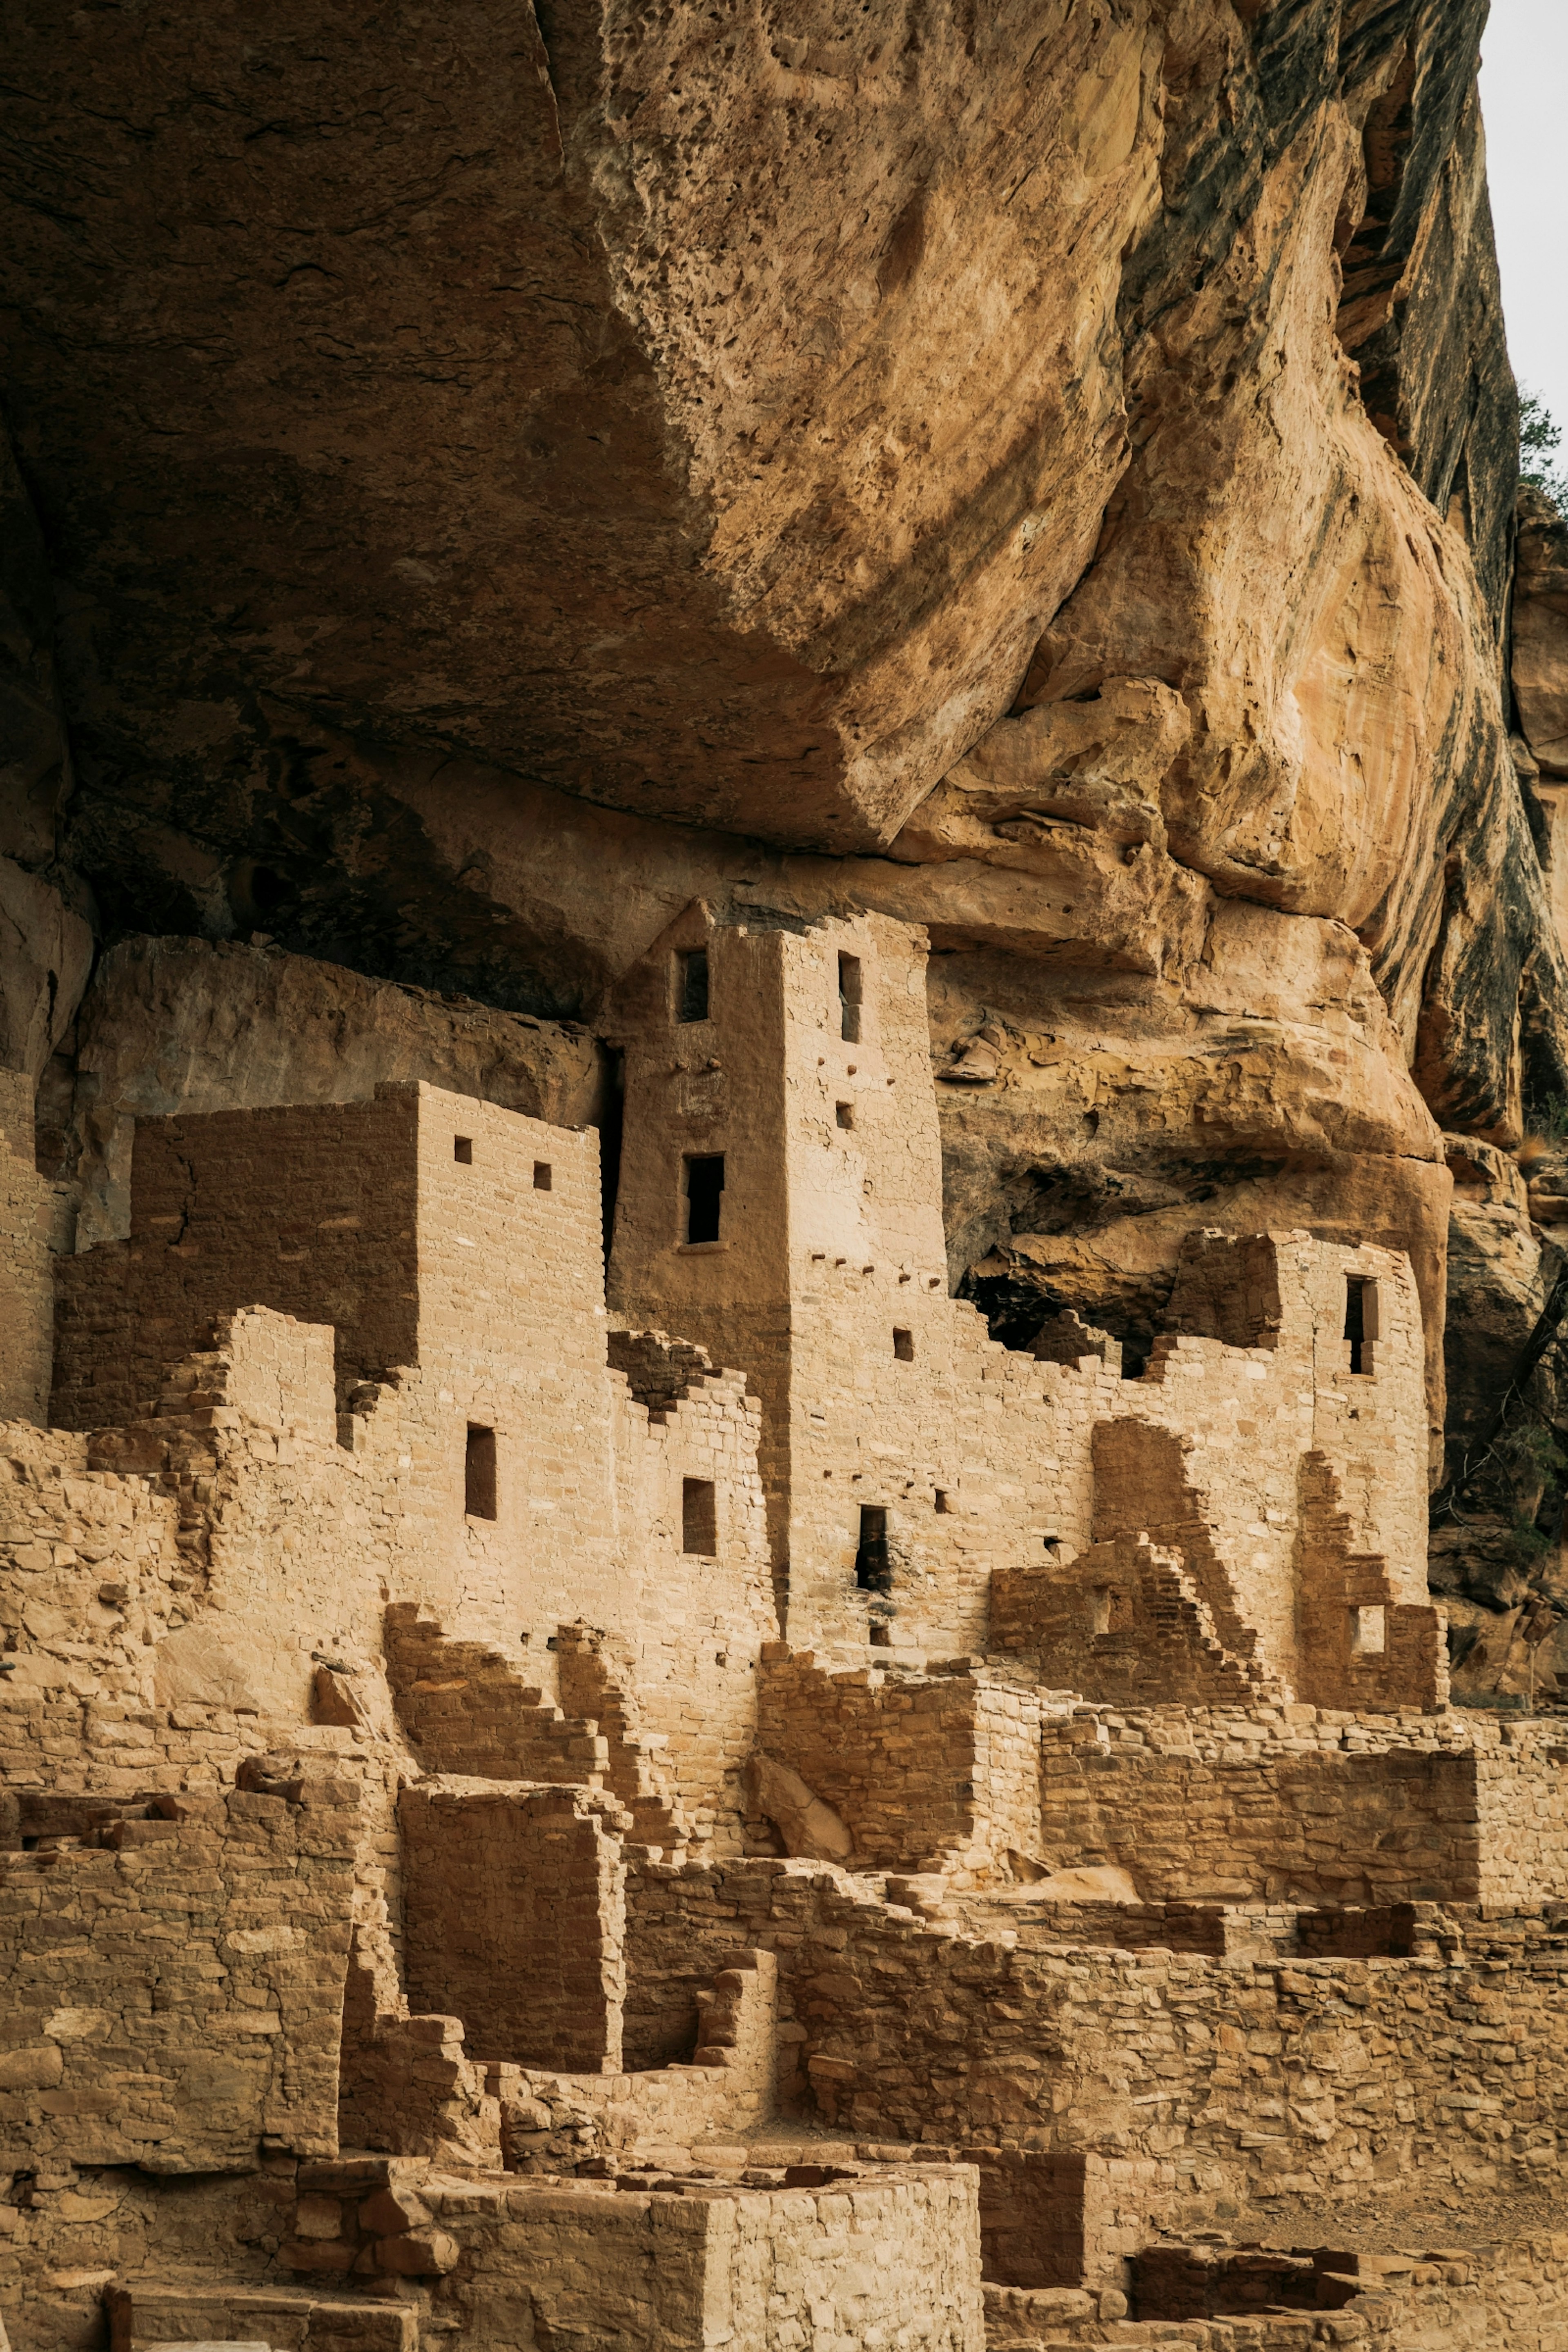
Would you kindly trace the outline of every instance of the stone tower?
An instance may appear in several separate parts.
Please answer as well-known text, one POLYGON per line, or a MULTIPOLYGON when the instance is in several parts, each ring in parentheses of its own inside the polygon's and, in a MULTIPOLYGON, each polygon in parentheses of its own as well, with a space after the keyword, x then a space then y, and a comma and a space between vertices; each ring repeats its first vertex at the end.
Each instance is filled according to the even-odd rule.
POLYGON ((608 1279, 612 1317, 676 1329, 745 1371, 763 1407, 763 1465, 775 1569, 794 1635, 850 1642, 888 1639, 893 1586, 903 1632, 936 1643, 973 1617, 973 1594, 986 1570, 963 1542, 964 1520, 989 1506, 991 1480, 974 1468, 965 1489, 962 1426, 973 1410, 978 1358, 990 1346, 976 1311, 947 1297, 939 1143, 926 1018, 924 932, 870 914, 810 925, 765 916, 721 925, 695 905, 658 942, 629 981, 618 1005, 614 1041, 626 1050, 626 1135, 608 1279))

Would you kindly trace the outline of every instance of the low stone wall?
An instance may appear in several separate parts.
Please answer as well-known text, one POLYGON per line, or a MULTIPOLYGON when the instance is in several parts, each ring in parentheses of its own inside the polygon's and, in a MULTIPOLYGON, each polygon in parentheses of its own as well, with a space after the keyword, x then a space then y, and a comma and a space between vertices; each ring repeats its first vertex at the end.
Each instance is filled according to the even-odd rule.
POLYGON ((742 2179, 629 2173, 604 2179, 520 2182, 502 2174, 456 2179, 419 2165, 368 2168, 362 2162, 301 2166, 284 2259, 314 2274, 419 2278, 429 2296, 427 2327, 485 2352, 554 2343, 641 2352, 792 2352, 809 2343, 838 2348, 894 2344, 906 2352, 984 2352, 976 2174, 969 2168, 811 2165, 750 2170, 742 2179))
POLYGON ((1154 2167, 1143 2211, 1178 2215, 1184 2201, 1257 2192, 1342 2195, 1399 2178, 1462 2185, 1555 2179, 1565 2156, 1560 2104, 1568 2093, 1568 1967, 1560 1949, 1503 1969, 1490 1956, 1281 1961, 1095 1949, 1027 1951, 917 1919, 826 1866, 759 1860, 707 1871, 639 1873, 629 1892, 627 2042, 653 2042, 694 1995, 689 1971, 735 1936, 779 1954, 780 2089, 783 2105, 866 2139, 1101 2152, 1108 2159, 1154 2167))
POLYGON ((1201 2352, 1231 2352, 1241 2342, 1256 2352, 1306 2352, 1306 2347, 1359 2344, 1368 2352, 1403 2352, 1414 2345, 1446 2352, 1504 2344, 1512 2352, 1559 2352, 1568 2317, 1568 2237, 1544 2233, 1499 2247, 1446 2247, 1396 2255, 1324 2248, 1293 2253, 1267 2248, 1166 2245, 1152 2251, 1133 2268, 1150 2292, 1133 2296, 1133 2317, 1122 2316, 1127 2298, 1070 2290, 1025 2291, 988 2285, 984 2298, 988 2352, 1039 2352, 1039 2347, 1116 2345, 1132 2352, 1180 2343, 1201 2352))
POLYGON ((588 2154, 620 2158, 635 2151, 642 2162, 687 2165, 696 2146, 713 2136, 732 2140, 755 2131, 773 2112, 777 1962, 773 1953, 742 1948, 726 1954, 710 1989, 697 1991, 698 2027, 689 2063, 675 2063, 648 2072, 565 2075, 509 2066, 489 2068, 488 2084, 500 2103, 502 2143, 508 2168, 521 2173, 565 2172, 588 2154))
POLYGON ((1568 1893, 1568 1748, 1550 1722, 1503 1724, 1458 1715, 1361 1717, 1283 1705, 1273 1709, 1122 1711, 1089 1707, 1043 1726, 1042 1801, 1044 1848, 1058 1868, 1108 1864, 1127 1869, 1145 1900, 1281 1898, 1383 1905, 1411 1900, 1536 1904, 1568 1893))

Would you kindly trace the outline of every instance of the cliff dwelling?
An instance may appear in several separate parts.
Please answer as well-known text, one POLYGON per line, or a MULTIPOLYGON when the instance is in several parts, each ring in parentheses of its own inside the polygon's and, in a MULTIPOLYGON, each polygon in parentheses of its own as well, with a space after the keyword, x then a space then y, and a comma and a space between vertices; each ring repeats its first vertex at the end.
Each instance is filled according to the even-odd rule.
POLYGON ((0 2352, 1302 2352, 1320 2345, 1557 2352, 1568 2314, 1568 898, 1556 809, 1568 776, 1568 526, 1551 484, 1521 477, 1475 89, 1481 0, 1130 0, 922 8, 299 10, 258 18, 26 11, 13 32, 0 687, 0 2352))

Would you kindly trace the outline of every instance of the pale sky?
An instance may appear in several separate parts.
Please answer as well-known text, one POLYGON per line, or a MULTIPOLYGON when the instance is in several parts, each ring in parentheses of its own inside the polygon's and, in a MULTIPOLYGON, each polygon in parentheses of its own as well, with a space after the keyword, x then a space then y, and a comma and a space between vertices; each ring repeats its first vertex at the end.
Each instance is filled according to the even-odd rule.
POLYGON ((1565 435, 1555 462, 1568 471, 1568 0, 1494 0, 1482 42, 1481 100, 1487 140, 1489 174, 1510 356, 1517 378, 1542 397, 1565 435))

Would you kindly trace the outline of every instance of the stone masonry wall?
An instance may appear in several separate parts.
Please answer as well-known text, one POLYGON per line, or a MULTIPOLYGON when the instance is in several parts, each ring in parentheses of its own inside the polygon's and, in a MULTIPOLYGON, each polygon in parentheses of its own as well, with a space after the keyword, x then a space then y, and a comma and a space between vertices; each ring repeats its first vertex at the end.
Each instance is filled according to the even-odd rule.
POLYGON ((741 1360, 763 1409, 761 1457, 776 1574, 788 1586, 787 1638, 826 1651, 879 1643, 941 1655, 984 1647, 988 1580, 1085 1549, 1096 1514, 1089 1446, 1096 1425, 1131 1418, 1182 1437, 1234 1614, 1258 1637, 1260 1669, 1289 1682, 1299 1665, 1295 1538, 1300 1460, 1315 1444, 1331 1464, 1352 1541, 1395 1562, 1396 1602, 1415 1602, 1425 1504, 1422 1324, 1408 1263, 1389 1250, 1322 1245, 1305 1234, 1192 1237, 1172 1299, 1172 1330, 1136 1382, 1097 1358, 1069 1367, 1006 1355, 970 1309, 946 1297, 936 1119, 923 1012, 923 936, 873 916, 809 925, 721 925, 694 907, 659 940, 624 988, 616 1016, 627 1053, 627 1126, 609 1284, 616 1308, 741 1360), (717 1240, 682 1241, 684 1170, 693 1154, 722 1154, 726 1174, 717 1240), (680 971, 700 952, 709 974, 703 1018, 682 1019, 680 971), (885 1519, 886 1556, 869 1578, 861 1549, 868 1507, 885 1519), (1353 1349, 1345 1336, 1352 1288, 1367 1335, 1353 1349), (843 960, 854 965, 853 1003, 839 994, 843 960))
POLYGON ((303 2152, 336 2147, 338 2056, 358 1823, 353 1787, 328 1773, 302 1779, 293 1798, 243 1790, 159 1797, 142 1808, 116 1808, 94 1828, 79 1813, 74 1835, 0 1855, 0 2136, 10 2161, 52 2172, 70 2164, 138 2164, 154 2172, 250 2167, 264 2135, 303 2152))
POLYGON ((1436 1715, 1356 1718, 1290 1706, 1278 1710, 1155 1710, 1120 1716, 1091 1707, 1044 1727, 1042 1801, 1044 1847, 1058 1867, 1110 1864, 1126 1869, 1146 1899, 1280 1896, 1355 1903, 1431 1899, 1505 1903, 1549 1900, 1568 1893, 1568 1780, 1551 1731, 1436 1715))
POLYGON ((736 1935, 778 1954, 782 2097, 862 2138, 1101 2152, 1118 2165, 1152 2167, 1141 2196, 1146 2231, 1222 2195, 1351 2193, 1389 2179, 1487 2187, 1517 2176, 1550 2180, 1568 2155, 1562 2120, 1568 1990, 1561 1951, 1504 1968, 1492 1958, 1262 1960, 1086 1948, 1035 1952, 916 1920, 825 1865, 758 1860, 700 1871, 641 1873, 629 1893, 627 2048, 653 2045, 694 1993, 697 1969, 736 1935))
POLYGON ((961 2168, 931 2166, 915 2176, 868 2166, 789 2187, 783 2168, 752 2187, 712 2180, 570 2182, 422 2179, 418 2191, 437 2229, 454 2242, 456 2262, 431 2298, 435 2326, 456 2324, 476 2352, 508 2352, 527 2340, 613 2346, 623 2352, 795 2352, 810 2340, 835 2349, 881 2342, 911 2352, 984 2352, 975 2176, 961 2168))
POLYGON ((1351 1522, 1341 1506, 1340 1486, 1325 1456, 1315 1451, 1304 1457, 1301 1468, 1298 1563, 1300 1696, 1321 1706, 1366 1711, 1406 1707, 1435 1709, 1446 1704, 1449 1690, 1445 1612, 1428 1605, 1397 1601, 1387 1562, 1380 1553, 1352 1549, 1351 1522))
POLYGON ((404 1789, 397 1810, 404 1852, 404 1960, 410 2007, 460 2018, 468 2058, 605 2074, 619 2071, 624 1990, 624 1869, 616 1831, 630 1826, 614 1801, 587 1790, 435 1778, 404 1789))
POLYGON ((214 1320, 253 1304, 337 1328, 338 1376, 343 1387, 385 1366, 417 1361, 418 1302, 414 1276, 415 1150, 418 1089, 383 1088, 373 1102, 212 1113, 138 1122, 132 1168, 131 1238, 101 1244, 60 1264, 53 1419, 74 1429, 123 1424, 144 1418, 164 1366, 203 1348, 214 1320))
POLYGON ((858 1865, 1007 1874, 1009 1853, 1033 1857, 1040 1853, 1040 1694, 973 1673, 919 1674, 866 1668, 830 1675, 812 1655, 775 1644, 763 1656, 758 1739, 763 1751, 792 1768, 838 1814, 853 1838, 858 1865))

